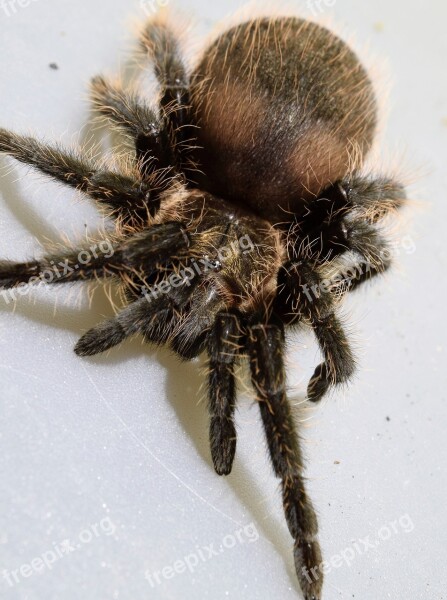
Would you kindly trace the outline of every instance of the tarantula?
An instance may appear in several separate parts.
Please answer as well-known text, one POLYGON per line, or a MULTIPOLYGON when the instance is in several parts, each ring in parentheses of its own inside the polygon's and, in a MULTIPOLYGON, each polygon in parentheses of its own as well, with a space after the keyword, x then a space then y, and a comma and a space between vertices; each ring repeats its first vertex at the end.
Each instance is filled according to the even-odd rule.
POLYGON ((390 267, 390 259, 379 221, 406 202, 403 184, 383 175, 365 173, 363 163, 374 139, 377 122, 377 101, 370 78, 354 52, 333 33, 315 23, 292 17, 250 19, 223 32, 203 53, 194 69, 188 73, 174 32, 166 20, 156 16, 145 25, 139 43, 154 67, 160 90, 157 108, 149 106, 143 99, 100 76, 91 80, 92 100, 97 111, 133 138, 132 171, 119 172, 89 157, 0 129, 0 151, 92 197, 114 220, 114 253, 110 258, 97 254, 79 265, 79 247, 22 263, 0 262, 0 287, 4 289, 39 281, 42 274, 61 265, 54 283, 113 278, 125 289, 126 306, 116 315, 83 334, 74 350, 80 357, 106 351, 133 334, 141 334, 148 343, 167 344, 184 360, 208 352, 208 384, 211 456, 218 475, 230 474, 236 449, 235 409, 236 403, 235 366, 244 356, 248 361, 275 475, 280 478, 285 515, 294 543, 294 557, 298 579, 307 600, 321 599, 323 577, 315 511, 306 492, 299 438, 287 398, 284 359, 285 328, 308 323, 313 329, 324 359, 309 382, 308 400, 318 402, 332 387, 349 381, 355 369, 355 357, 336 310, 342 296, 390 267), (327 280, 328 274, 339 270, 341 262, 362 266, 344 287, 327 280))

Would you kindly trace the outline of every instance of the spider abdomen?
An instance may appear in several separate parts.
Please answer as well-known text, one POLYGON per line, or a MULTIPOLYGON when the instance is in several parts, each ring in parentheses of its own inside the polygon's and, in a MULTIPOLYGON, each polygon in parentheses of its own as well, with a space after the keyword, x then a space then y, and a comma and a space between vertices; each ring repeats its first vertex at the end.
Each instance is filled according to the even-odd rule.
POLYGON ((207 51, 193 74, 191 92, 193 118, 199 127, 198 140, 200 165, 205 175, 200 185, 217 195, 250 207, 266 218, 284 220, 287 212, 299 213, 303 208, 303 201, 314 197, 331 184, 346 175, 353 151, 361 158, 369 149, 373 140, 376 123, 376 100, 370 79, 357 57, 342 40, 325 28, 299 18, 282 18, 277 20, 263 19, 244 23, 222 34, 207 51))

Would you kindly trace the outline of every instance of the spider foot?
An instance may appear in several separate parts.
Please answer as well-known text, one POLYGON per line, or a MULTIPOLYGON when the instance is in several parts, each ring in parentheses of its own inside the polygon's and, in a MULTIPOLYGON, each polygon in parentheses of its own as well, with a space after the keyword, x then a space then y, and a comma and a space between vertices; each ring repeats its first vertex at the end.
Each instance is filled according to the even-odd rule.
POLYGON ((315 403, 320 401, 328 391, 331 384, 331 382, 328 376, 328 372, 325 363, 323 363, 317 367, 310 381, 308 386, 307 393, 308 400, 315 403))
POLYGON ((322 557, 320 547, 317 541, 313 541, 309 542, 298 539, 295 544, 294 551, 295 566, 298 579, 305 598, 305 600, 321 600, 321 593, 323 585, 323 575, 319 569, 322 562, 322 557))
POLYGON ((211 450, 214 467, 217 474, 222 475, 230 475, 236 450, 236 430, 233 422, 229 419, 211 418, 210 434, 211 450))

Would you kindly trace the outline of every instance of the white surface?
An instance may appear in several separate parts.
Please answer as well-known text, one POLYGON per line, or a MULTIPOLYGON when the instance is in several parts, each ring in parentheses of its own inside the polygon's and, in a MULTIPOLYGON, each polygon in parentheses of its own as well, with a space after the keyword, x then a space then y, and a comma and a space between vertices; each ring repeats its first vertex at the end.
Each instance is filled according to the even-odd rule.
MULTIPOLYGON (((81 333, 111 311, 103 291, 98 290, 89 309, 86 292, 76 298, 59 290, 21 299, 15 309, 0 302, 0 363, 2 419, 0 438, 0 568, 27 572, 12 587, 0 576, 1 597, 10 600, 46 600, 241 599, 260 600, 300 598, 292 564, 291 541, 283 517, 279 491, 268 462, 256 407, 242 395, 238 417, 239 443, 234 472, 227 480, 214 474, 209 455, 206 409, 201 389, 202 377, 196 364, 180 364, 165 351, 155 352, 135 339, 103 357, 81 361, 71 350, 81 333), (205 562, 199 557, 194 572, 181 573, 152 587, 145 577, 212 544, 225 550, 205 562), (80 546, 38 574, 22 567, 45 554, 47 561, 65 539, 80 546), (252 523, 260 537, 249 544, 249 530, 235 538, 225 537, 252 523)), ((446 474, 446 252, 445 247, 447 130, 446 37, 447 5, 442 1, 322 1, 321 8, 387 60, 394 80, 386 142, 407 150, 404 164, 417 182, 412 191, 421 202, 414 212, 415 253, 401 255, 393 274, 352 298, 349 309, 361 352, 361 368, 356 381, 345 395, 329 399, 313 413, 302 413, 310 490, 319 513, 324 554, 329 560, 361 538, 392 535, 373 549, 356 553, 351 566, 334 567, 326 579, 325 599, 445 599, 447 534, 445 514, 446 474), (410 519, 415 531, 404 532, 410 519)), ((17 3, 9 18, 0 3, 0 126, 70 142, 88 122, 89 112, 85 99, 88 79, 99 72, 116 73, 131 48, 130 18, 145 15, 135 0, 35 0, 17 3), (56 72, 47 66, 53 61, 60 66, 56 72)), ((39 239, 67 233, 72 239, 96 228, 96 210, 69 190, 32 175, 12 161, 0 157, 0 257, 22 259, 39 251, 39 239)), ((298 402, 318 353, 311 337, 291 339, 289 359, 291 395, 298 402)), ((181 8, 196 17, 201 32, 239 5, 236 0, 221 4, 182 0, 181 8)))

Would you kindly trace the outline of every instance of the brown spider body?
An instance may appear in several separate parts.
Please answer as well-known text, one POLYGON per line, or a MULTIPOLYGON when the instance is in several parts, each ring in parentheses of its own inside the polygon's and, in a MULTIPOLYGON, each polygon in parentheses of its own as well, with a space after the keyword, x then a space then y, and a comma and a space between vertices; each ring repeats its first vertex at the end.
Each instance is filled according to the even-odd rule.
POLYGON ((217 474, 229 475, 235 454, 236 363, 248 359, 274 473, 280 479, 286 521, 294 541, 295 570, 306 600, 320 600, 323 585, 317 519, 305 486, 303 460, 293 415, 287 399, 284 355, 285 327, 305 323, 312 327, 324 358, 308 385, 308 400, 317 402, 333 387, 350 381, 356 360, 338 313, 341 289, 325 279, 330 271, 340 278, 340 259, 356 273, 342 289, 346 294, 390 267, 387 241, 380 230, 380 219, 405 203, 405 188, 392 178, 362 173, 363 160, 372 144, 376 125, 376 101, 369 77, 351 49, 329 30, 298 18, 259 19, 231 28, 206 49, 190 75, 184 65, 175 34, 167 22, 157 18, 146 23, 140 44, 153 64, 160 88, 157 110, 151 108, 144 100, 99 76, 91 82, 94 108, 133 139, 132 169, 116 171, 80 152, 54 147, 0 128, 0 151, 90 196, 114 221, 114 255, 97 255, 79 264, 81 249, 64 248, 59 253, 22 263, 0 260, 0 289, 12 288, 41 281, 57 264, 65 267, 53 284, 112 278, 126 289, 126 305, 118 314, 85 333, 74 348, 80 357, 104 352, 136 333, 152 344, 167 344, 182 358, 189 359, 206 350, 209 360, 208 388, 211 456, 217 474))
POLYGON ((352 50, 340 39, 328 30, 308 21, 296 18, 263 19, 242 24, 222 34, 204 55, 192 76, 191 91, 192 117, 198 127, 199 162, 206 176, 199 181, 199 186, 233 201, 246 205, 269 220, 286 221, 303 210, 303 199, 315 198, 330 185, 346 176, 354 150, 363 157, 372 145, 376 123, 376 103, 372 84, 365 70, 352 50))

